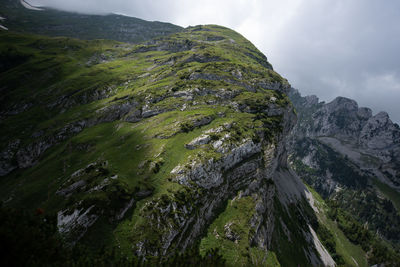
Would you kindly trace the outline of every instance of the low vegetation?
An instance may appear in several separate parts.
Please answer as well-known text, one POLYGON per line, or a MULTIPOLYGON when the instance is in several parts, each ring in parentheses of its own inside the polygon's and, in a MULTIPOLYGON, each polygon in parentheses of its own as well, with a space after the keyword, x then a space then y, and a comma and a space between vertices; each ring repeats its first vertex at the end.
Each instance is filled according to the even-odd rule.
MULTIPOLYGON (((183 265, 234 263, 232 257, 235 253, 224 246, 217 252, 217 247, 204 239, 197 249, 195 244, 182 255, 171 253, 181 249, 172 244, 167 254, 161 258, 154 249, 145 260, 138 252, 141 240, 147 240, 150 248, 159 248, 165 231, 156 226, 150 227, 161 215, 164 209, 173 205, 185 205, 205 193, 195 184, 180 184, 170 172, 179 166, 188 171, 197 162, 219 162, 226 152, 217 148, 222 145, 232 148, 248 141, 259 143, 262 139, 275 144, 282 129, 282 110, 291 106, 287 97, 279 91, 289 86, 287 81, 274 71, 265 57, 249 42, 240 35, 226 28, 211 25, 188 28, 184 31, 155 39, 151 42, 136 45, 104 40, 88 41, 62 37, 54 38, 10 32, 0 32, 0 55, 2 59, 0 85, 4 93, 1 99, 1 151, 7 151, 6 161, 8 174, 2 177, 1 199, 8 208, 30 210, 40 209, 46 214, 55 214, 59 223, 63 217, 67 223, 57 228, 65 230, 59 238, 55 227, 45 236, 75 247, 83 247, 91 253, 83 259, 67 247, 60 247, 60 251, 72 259, 73 264, 88 261, 102 264, 108 258, 126 263, 144 261, 149 263, 160 262, 183 265), (189 149, 186 145, 208 132, 210 140, 189 149), (78 226, 68 223, 70 219, 84 218, 85 224, 78 226)), ((249 239, 251 233, 246 216, 231 224, 233 232, 240 231, 240 261, 279 265, 276 254, 250 246, 249 239)), ((253 199, 249 196, 235 201, 234 207, 217 211, 215 224, 225 224, 243 211, 250 216, 254 209, 253 199)), ((171 212, 164 227, 176 228, 176 220, 195 215, 196 207, 192 202, 193 209, 189 215, 171 212)), ((38 263, 46 263, 45 259, 38 259, 38 263)))

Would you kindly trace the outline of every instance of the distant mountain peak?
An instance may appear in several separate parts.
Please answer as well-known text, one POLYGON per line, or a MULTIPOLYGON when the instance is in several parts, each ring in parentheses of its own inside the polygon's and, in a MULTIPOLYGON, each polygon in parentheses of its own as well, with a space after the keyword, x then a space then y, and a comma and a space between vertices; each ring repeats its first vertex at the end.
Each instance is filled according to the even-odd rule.
POLYGON ((386 181, 391 185, 395 184, 400 187, 400 129, 398 125, 391 120, 388 113, 383 111, 373 115, 371 109, 366 107, 359 107, 356 101, 351 99, 339 96, 329 103, 319 102, 315 96, 311 96, 302 97, 298 91, 292 90, 289 95, 297 110, 299 115, 299 121, 296 127, 296 131, 298 135, 317 138, 320 137, 333 137, 350 143, 352 147, 356 147, 363 152, 379 159, 385 164, 389 164, 395 175, 389 175, 386 181))

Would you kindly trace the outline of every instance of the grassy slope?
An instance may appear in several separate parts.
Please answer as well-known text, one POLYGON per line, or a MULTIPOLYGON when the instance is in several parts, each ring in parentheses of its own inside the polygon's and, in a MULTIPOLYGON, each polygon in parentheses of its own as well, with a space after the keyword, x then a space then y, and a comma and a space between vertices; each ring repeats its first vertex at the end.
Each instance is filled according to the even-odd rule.
POLYGON ((370 185, 375 178, 362 175, 357 171, 358 168, 350 163, 344 158, 336 153, 330 148, 314 140, 306 139, 297 143, 296 153, 299 158, 304 158, 307 150, 307 146, 311 146, 316 147, 317 154, 313 156, 319 167, 314 169, 307 166, 300 161, 294 160, 294 166, 298 174, 320 194, 325 198, 334 199, 338 201, 342 208, 349 212, 362 224, 368 223, 370 230, 380 233, 383 237, 392 242, 395 247, 399 239, 399 229, 398 227, 400 220, 398 213, 392 203, 395 203, 397 194, 386 187, 386 191, 380 197, 377 189, 370 185), (335 191, 330 191, 326 184, 324 178, 328 172, 333 175, 329 178, 339 183, 343 190, 335 191))
POLYGON ((325 203, 321 196, 312 188, 308 186, 308 188, 312 194, 315 201, 315 205, 319 211, 317 214, 319 222, 326 226, 329 231, 333 234, 335 240, 337 253, 343 257, 346 266, 355 266, 354 261, 360 266, 368 266, 366 254, 359 245, 357 246, 350 242, 343 233, 337 226, 335 222, 330 219, 327 215, 329 207, 325 203))
MULTIPOLYGON (((0 85, 5 93, 1 99, 3 111, 12 110, 22 102, 31 105, 26 110, 14 115, 7 115, 2 122, 1 150, 11 141, 19 138, 21 147, 34 141, 54 134, 67 125, 83 118, 92 119, 104 115, 100 111, 117 103, 124 103, 132 99, 142 104, 149 98, 167 95, 167 98, 150 103, 152 107, 171 111, 133 123, 120 120, 104 123, 88 128, 64 141, 60 141, 42 155, 38 164, 31 168, 17 170, 1 179, 0 195, 7 205, 29 209, 42 208, 49 214, 66 208, 73 210, 78 202, 87 207, 93 204, 108 212, 119 208, 120 201, 141 190, 152 190, 153 194, 135 205, 120 223, 110 223, 106 215, 100 218, 82 241, 94 247, 113 244, 121 246, 122 250, 129 254, 132 240, 143 238, 137 231, 147 224, 140 211, 146 201, 164 196, 172 196, 183 187, 169 179, 169 172, 179 164, 185 164, 191 157, 208 158, 217 158, 221 156, 207 146, 190 151, 183 146, 204 131, 228 123, 232 124, 232 142, 246 138, 254 138, 258 129, 272 136, 278 131, 279 117, 258 117, 254 114, 237 111, 213 94, 196 96, 195 101, 170 96, 175 91, 192 90, 196 88, 209 88, 215 91, 226 90, 236 93, 235 102, 245 104, 254 108, 267 105, 274 96, 278 105, 288 105, 288 99, 279 93, 256 86, 258 93, 248 92, 244 86, 216 80, 188 80, 187 76, 194 72, 228 76, 235 70, 243 73, 243 81, 251 85, 258 80, 286 83, 276 72, 263 66, 270 66, 254 46, 237 33, 218 26, 208 26, 189 29, 158 41, 173 47, 193 39, 194 49, 178 51, 150 49, 142 51, 143 45, 131 45, 110 41, 83 41, 67 38, 46 38, 39 36, 0 32, 0 54, 5 57, 10 54, 22 60, 16 64, 7 64, 0 78, 0 85), (94 187, 118 174, 117 180, 113 181, 100 191, 78 192, 67 198, 57 195, 56 191, 77 181, 71 178, 71 174, 91 163, 104 164, 102 173, 90 171, 82 178, 94 187), (182 125, 190 125, 204 117, 212 117, 212 123, 182 132, 182 125), (90 99, 90 95, 108 88, 112 89, 104 99, 90 99), (210 62, 188 61, 195 55, 214 59, 210 62), (34 137, 32 133, 41 133, 40 137, 34 137), (184 103, 189 106, 182 110, 184 103), (75 101, 62 102, 66 99, 75 101)), ((152 233, 138 232, 151 238, 152 233)), ((273 262, 272 254, 267 258, 273 262)))
POLYGON ((202 239, 200 246, 201 255, 203 255, 210 249, 215 248, 219 248, 227 261, 227 264, 231 266, 245 266, 249 264, 249 260, 251 256, 251 251, 248 245, 248 239, 250 230, 250 220, 254 213, 255 201, 250 197, 245 197, 245 198, 230 200, 224 212, 220 214, 210 227, 206 238, 202 239), (233 232, 238 235, 238 240, 234 242, 225 238, 224 225, 229 225, 233 232))
POLYGON ((204 256, 211 249, 218 249, 221 254, 226 261, 226 266, 255 266, 280 267, 280 264, 275 253, 271 249, 267 252, 260 248, 252 246, 249 243, 250 236, 253 230, 250 224, 250 221, 255 211, 255 200, 250 196, 241 198, 240 194, 228 202, 226 207, 223 211, 208 228, 207 234, 201 241, 199 249, 200 249, 200 254, 204 256), (236 236, 237 240, 228 239, 226 236, 228 230, 227 225, 236 236))

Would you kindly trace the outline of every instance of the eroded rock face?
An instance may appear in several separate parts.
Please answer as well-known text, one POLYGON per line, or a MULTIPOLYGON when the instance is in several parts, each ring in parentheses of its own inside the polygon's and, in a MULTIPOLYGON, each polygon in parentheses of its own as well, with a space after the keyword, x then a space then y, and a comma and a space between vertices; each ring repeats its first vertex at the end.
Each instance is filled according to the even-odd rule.
MULTIPOLYGON (((386 112, 380 112, 373 116, 371 109, 363 107, 359 108, 356 101, 342 97, 339 97, 329 103, 319 102, 315 96, 307 97, 301 97, 297 90, 292 90, 290 96, 295 106, 299 113, 299 120, 292 134, 294 138, 299 140, 303 137, 319 138, 322 137, 332 137, 347 143, 348 150, 354 150, 356 154, 364 154, 369 155, 381 163, 368 168, 377 168, 379 165, 384 172, 389 173, 387 179, 381 179, 389 182, 391 186, 396 186, 400 185, 400 129, 398 125, 392 122, 386 112)), ((292 144, 297 142, 293 140, 292 144)))
POLYGON ((68 214, 68 211, 59 211, 57 218, 57 224, 60 234, 70 234, 74 233, 74 239, 78 240, 86 233, 87 229, 95 223, 98 218, 98 216, 94 214, 89 214, 94 207, 95 206, 90 206, 87 210, 79 209, 74 210, 71 214, 68 214))
MULTIPOLYGON (((305 187, 295 175, 287 171, 286 137, 296 121, 295 116, 290 108, 288 109, 281 108, 282 120, 282 132, 276 136, 275 141, 266 140, 261 132, 258 141, 244 139, 234 143, 230 143, 230 136, 223 133, 233 125, 226 125, 206 131, 199 137, 192 140, 186 148, 191 149, 197 146, 208 145, 216 151, 221 151, 224 155, 218 159, 208 159, 201 155, 191 160, 186 164, 176 166, 171 172, 173 179, 185 186, 186 190, 171 197, 164 197, 147 202, 141 212, 142 216, 146 218, 146 223, 154 230, 153 234, 159 232, 158 239, 162 245, 162 250, 154 246, 150 240, 143 239, 135 244, 135 253, 142 256, 149 255, 169 255, 171 247, 177 246, 182 249, 186 249, 197 239, 204 229, 213 219, 223 203, 232 198, 240 191, 239 198, 248 196, 252 196, 256 204, 254 214, 249 220, 252 231, 250 238, 250 243, 266 250, 271 249, 276 218, 275 204, 278 198, 282 205, 290 205, 294 206, 304 197, 305 187), (209 139, 210 133, 219 133, 222 138, 213 142, 209 139)), ((304 250, 308 256, 313 259, 314 264, 321 264, 319 257, 313 251, 314 241, 308 238, 311 234, 307 229, 304 233, 304 250)), ((224 227, 224 238, 236 243, 241 241, 241 237, 234 229, 235 222, 227 222, 224 227)))
POLYGON ((371 109, 363 107, 359 108, 357 103, 353 100, 342 97, 338 97, 330 103, 319 103, 317 98, 314 96, 301 97, 298 92, 292 91, 291 95, 293 99, 299 99, 294 101, 296 108, 301 110, 299 123, 296 131, 301 132, 305 132, 307 136, 337 136, 346 139, 353 139, 359 145, 372 150, 378 150, 385 149, 398 143, 398 137, 400 133, 399 127, 390 120, 387 112, 381 112, 373 116, 371 109), (312 121, 307 121, 307 118, 303 115, 310 111, 312 121))
POLYGON ((224 228, 225 232, 225 237, 230 240, 234 242, 236 242, 241 238, 240 235, 232 230, 231 227, 234 223, 232 222, 228 222, 230 223, 225 224, 224 228))
MULTIPOLYGON (((268 224, 268 230, 259 230, 264 226, 265 214, 267 207, 273 204, 273 200, 275 193, 273 187, 266 185, 265 180, 272 179, 272 173, 268 173, 265 168, 273 168, 275 157, 269 159, 267 166, 263 165, 263 156, 260 146, 245 141, 235 149, 225 157, 217 161, 213 160, 195 162, 191 168, 177 166, 172 172, 178 182, 187 186, 187 192, 190 196, 190 201, 179 201, 182 196, 175 196, 178 201, 173 199, 162 199, 149 202, 143 210, 144 215, 149 219, 148 223, 158 232, 163 233, 160 238, 163 249, 160 253, 164 255, 170 251, 170 247, 173 243, 184 249, 192 244, 199 236, 215 215, 216 210, 220 208, 227 199, 231 198, 242 188, 248 188, 242 195, 258 194, 261 199, 270 200, 269 204, 259 204, 257 216, 252 220, 256 234, 253 238, 257 240, 266 247, 272 237, 265 236, 265 232, 271 232, 272 223, 268 224), (146 216, 146 207, 152 207, 152 212, 146 216), (170 217, 172 210, 175 217, 170 217), (196 193, 199 189, 204 193, 196 193), (226 161, 229 157, 232 161, 226 161), (160 212, 154 212, 155 208, 160 212)), ((136 254, 141 255, 157 255, 158 249, 145 242, 136 244, 136 254)), ((276 148, 271 146, 266 154, 276 154, 276 148)), ((273 209, 267 211, 272 214, 273 209)))
MULTIPOLYGON (((195 160, 188 166, 178 166, 172 170, 172 174, 176 175, 177 181, 181 184, 188 185, 192 182, 194 182, 202 188, 210 189, 219 186, 223 183, 223 173, 230 170, 237 164, 244 161, 254 155, 261 152, 261 144, 255 144, 250 140, 244 140, 235 147, 231 147, 227 153, 219 160, 211 159, 205 162, 195 160)), ((245 173, 249 173, 255 170, 254 166, 249 165, 242 171, 245 173)), ((200 139, 194 139, 198 143, 203 140, 203 141, 208 139, 200 137, 200 139)))
POLYGON ((385 112, 381 112, 370 118, 369 119, 362 129, 359 136, 359 143, 364 146, 374 150, 380 150, 387 149, 399 144, 400 140, 400 130, 398 126, 396 127, 389 118, 389 115, 385 112))
POLYGON ((331 102, 325 105, 320 109, 313 114, 312 117, 314 121, 314 134, 318 136, 322 136, 339 135, 347 136, 356 137, 362 126, 364 117, 360 117, 359 113, 363 114, 364 110, 359 111, 357 103, 353 100, 342 97, 338 97, 331 102))

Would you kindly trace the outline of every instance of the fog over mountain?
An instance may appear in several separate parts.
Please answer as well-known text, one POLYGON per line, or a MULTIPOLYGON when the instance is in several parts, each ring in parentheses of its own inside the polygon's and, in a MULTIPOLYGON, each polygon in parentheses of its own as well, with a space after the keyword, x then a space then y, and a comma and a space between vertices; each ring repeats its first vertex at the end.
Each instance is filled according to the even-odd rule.
POLYGON ((315 0, 271 1, 254 0, 250 1, 235 0, 211 1, 155 0, 151 1, 123 0, 108 1, 104 0, 71 1, 53 0, 29 0, 31 4, 49 6, 65 10, 87 13, 104 13, 115 12, 150 20, 166 21, 183 26, 214 23, 230 27, 240 32, 258 46, 268 57, 276 69, 288 79, 294 87, 299 88, 303 94, 317 94, 322 100, 330 101, 339 95, 349 97, 358 101, 360 105, 371 107, 375 113, 385 109, 394 121, 400 122, 400 106, 396 104, 400 96, 400 66, 397 50, 400 44, 400 2, 394 0, 382 2, 369 0, 365 1, 358 0, 320 1, 315 0))

